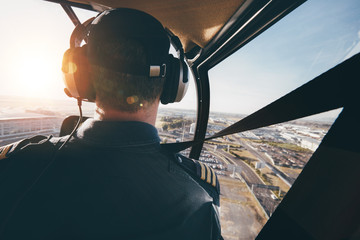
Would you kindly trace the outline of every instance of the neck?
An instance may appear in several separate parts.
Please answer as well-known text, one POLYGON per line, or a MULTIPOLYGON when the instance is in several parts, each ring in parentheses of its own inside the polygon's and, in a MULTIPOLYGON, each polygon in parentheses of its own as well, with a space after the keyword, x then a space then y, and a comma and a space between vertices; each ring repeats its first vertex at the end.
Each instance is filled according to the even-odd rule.
POLYGON ((138 121, 147 123, 152 125, 155 126, 156 119, 159 102, 153 104, 149 105, 145 108, 141 109, 136 112, 127 112, 116 109, 114 109, 109 107, 103 108, 105 107, 100 107, 97 103, 96 106, 94 117, 95 120, 112 121, 138 121))

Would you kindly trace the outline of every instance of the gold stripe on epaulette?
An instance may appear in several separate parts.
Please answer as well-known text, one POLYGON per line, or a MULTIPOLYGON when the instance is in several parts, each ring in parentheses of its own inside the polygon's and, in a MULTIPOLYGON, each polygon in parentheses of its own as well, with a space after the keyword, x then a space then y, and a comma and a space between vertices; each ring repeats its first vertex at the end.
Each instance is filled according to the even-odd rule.
POLYGON ((213 169, 211 169, 212 173, 212 186, 216 187, 216 175, 213 169))
POLYGON ((205 180, 205 168, 204 164, 203 164, 199 162, 201 169, 201 179, 204 180, 205 180))
POLYGON ((210 168, 206 165, 205 164, 207 171, 207 175, 206 182, 210 184, 211 184, 211 172, 210 168))
POLYGON ((0 149, 1 153, 0 154, 0 160, 7 158, 6 155, 11 148, 12 146, 12 144, 5 146, 1 148, 0 149))

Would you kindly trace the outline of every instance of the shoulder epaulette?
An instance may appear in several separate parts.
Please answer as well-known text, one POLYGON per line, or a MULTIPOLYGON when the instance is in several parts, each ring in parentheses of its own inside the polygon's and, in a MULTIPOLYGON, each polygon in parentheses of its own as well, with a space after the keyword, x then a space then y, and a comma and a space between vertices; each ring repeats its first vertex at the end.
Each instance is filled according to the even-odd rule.
POLYGON ((6 145, 7 146, 0 147, 0 160, 5 159, 9 157, 29 145, 34 144, 40 144, 45 141, 49 139, 50 137, 49 138, 45 136, 38 135, 33 137, 25 139, 24 139, 14 143, 6 145))
POLYGON ((219 195, 220 193, 220 186, 218 181, 217 176, 214 170, 206 164, 199 161, 188 158, 180 154, 176 154, 176 157, 181 161, 181 165, 189 171, 190 171, 200 180, 207 185, 215 190, 219 195))
POLYGON ((11 144, 1 147, 0 148, 0 160, 7 158, 7 154, 9 151, 13 146, 13 144, 11 144))
POLYGON ((197 170, 197 174, 200 178, 200 179, 205 181, 209 184, 216 188, 218 186, 218 182, 216 174, 213 169, 208 166, 207 164, 197 161, 194 160, 197 170))

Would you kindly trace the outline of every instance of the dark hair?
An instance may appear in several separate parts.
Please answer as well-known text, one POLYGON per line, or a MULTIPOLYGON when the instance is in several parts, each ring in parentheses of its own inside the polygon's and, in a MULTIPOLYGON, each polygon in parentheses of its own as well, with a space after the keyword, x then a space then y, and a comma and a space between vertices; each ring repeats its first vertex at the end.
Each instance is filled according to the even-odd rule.
MULTIPOLYGON (((146 76, 119 72, 96 64, 92 64, 91 74, 91 78, 96 94, 96 99, 100 107, 109 107, 123 111, 130 112, 135 112, 150 103, 150 104, 160 97, 164 82, 162 78, 151 78, 146 76)), ((133 39, 119 38, 114 40, 103 42, 92 47, 93 55, 104 56, 111 56, 111 61, 118 62, 126 62, 126 64, 141 64, 148 65, 148 57, 146 51, 142 43, 133 39)))

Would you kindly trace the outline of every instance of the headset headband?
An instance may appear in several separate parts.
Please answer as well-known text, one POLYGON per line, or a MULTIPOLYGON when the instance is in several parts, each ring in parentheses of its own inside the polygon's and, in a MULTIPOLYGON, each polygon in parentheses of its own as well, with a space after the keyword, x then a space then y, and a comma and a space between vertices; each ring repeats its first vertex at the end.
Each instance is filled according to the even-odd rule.
MULTIPOLYGON (((153 65, 145 66, 142 64, 137 64, 129 63, 125 61, 121 62, 119 61, 115 62, 113 61, 107 66, 101 66, 118 72, 130 74, 144 76, 152 78, 164 78, 166 75, 166 68, 167 64, 165 62, 160 65, 153 65)), ((89 34, 92 28, 94 21, 97 21, 98 17, 102 15, 103 13, 97 17, 93 17, 87 20, 83 23, 76 26, 71 35, 70 40, 70 48, 80 47, 83 40, 87 43, 89 34)), ((170 42, 172 41, 172 37, 168 36, 170 42)), ((178 49, 177 45, 175 49, 178 49)), ((95 65, 100 65, 98 64, 95 63, 95 65)))

